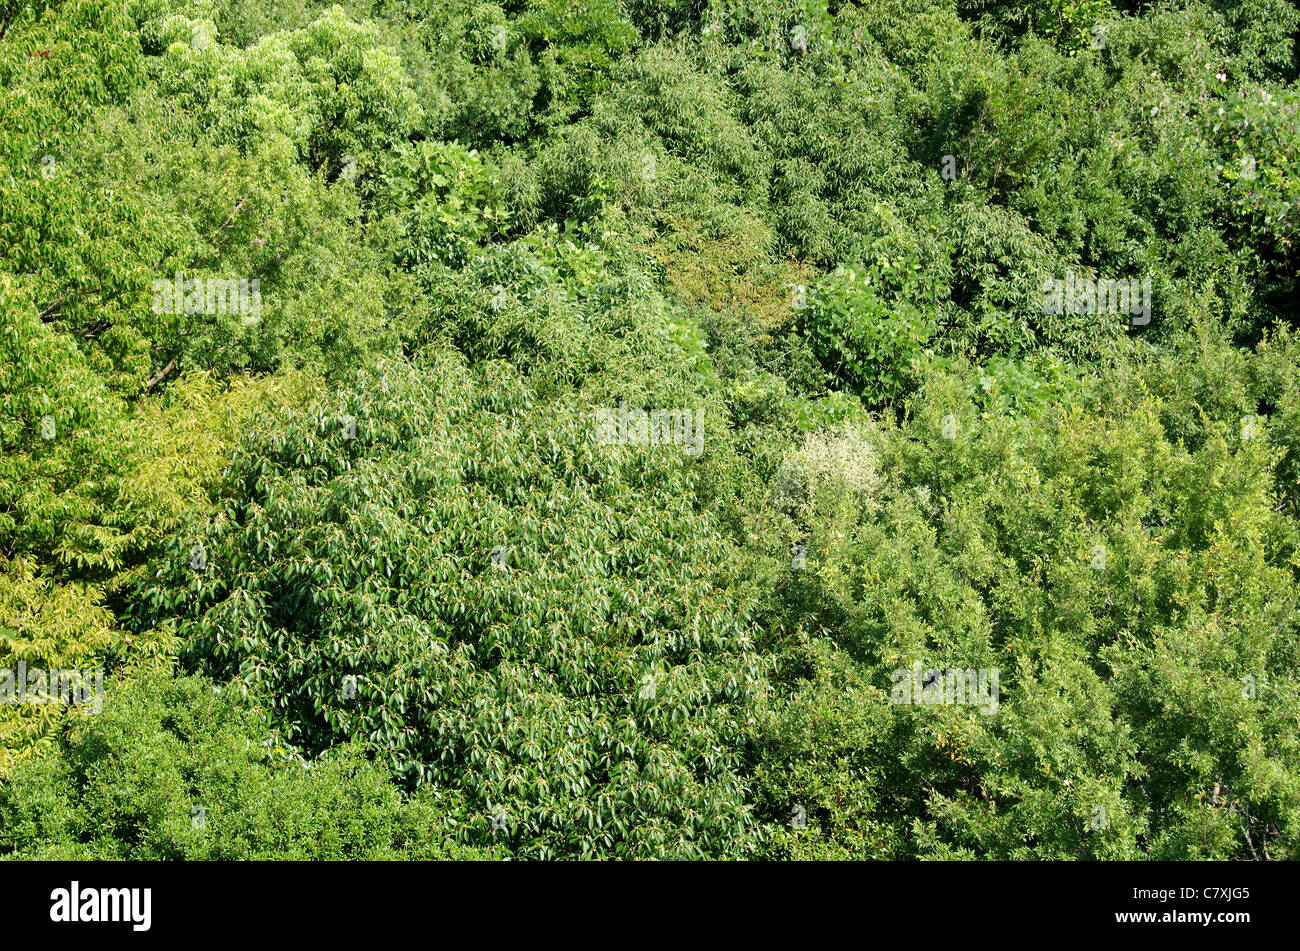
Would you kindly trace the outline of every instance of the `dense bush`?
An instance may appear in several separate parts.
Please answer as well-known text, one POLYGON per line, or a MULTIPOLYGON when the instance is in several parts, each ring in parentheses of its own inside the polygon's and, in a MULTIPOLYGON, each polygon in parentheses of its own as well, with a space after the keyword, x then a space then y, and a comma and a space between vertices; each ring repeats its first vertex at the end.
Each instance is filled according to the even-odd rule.
POLYGON ((172 626, 201 670, 263 695, 291 743, 313 754, 354 738, 408 784, 463 790, 467 806, 454 814, 462 840, 491 842, 493 812, 503 808, 516 855, 699 856, 746 850, 751 839, 735 749, 758 674, 743 623, 710 594, 714 564, 727 550, 706 516, 692 511, 694 477, 683 449, 597 445, 582 406, 538 402, 510 365, 492 362, 473 374, 448 355, 421 369, 388 364, 286 426, 264 427, 242 444, 228 474, 232 500, 205 528, 178 541, 143 600, 148 620, 172 626))
POLYGON ((406 798, 352 746, 308 763, 289 755, 243 702, 200 679, 155 672, 109 683, 101 715, 86 717, 69 730, 64 751, 26 763, 0 789, 0 857, 48 860, 125 859, 160 860, 468 858, 491 857, 453 845, 444 805, 427 796, 406 798))
POLYGON ((1194 445, 1172 440, 1149 384, 1120 374, 1074 388, 1033 416, 1017 411, 998 372, 974 387, 972 378, 930 379, 905 428, 880 427, 867 442, 886 478, 875 492, 799 520, 808 562, 788 597, 803 634, 797 654, 812 671, 768 727, 763 781, 774 812, 804 805, 811 835, 789 844, 794 853, 903 856, 1245 858, 1294 856, 1297 800, 1296 637, 1300 624, 1293 588, 1300 533, 1277 509, 1275 474, 1280 455, 1263 420, 1243 438, 1237 415, 1200 420, 1194 445), (1000 670, 1001 701, 994 716, 972 706, 892 706, 890 672, 919 662, 926 668, 1000 670))

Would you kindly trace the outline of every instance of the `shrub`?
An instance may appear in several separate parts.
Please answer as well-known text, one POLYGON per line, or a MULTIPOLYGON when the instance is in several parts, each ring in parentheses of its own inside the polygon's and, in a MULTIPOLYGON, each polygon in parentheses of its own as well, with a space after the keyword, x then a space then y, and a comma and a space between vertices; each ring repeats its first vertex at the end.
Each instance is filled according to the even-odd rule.
POLYGON ((477 858, 481 854, 453 844, 445 810, 427 796, 406 798, 352 745, 309 763, 290 757, 240 698, 197 677, 174 678, 158 670, 109 681, 101 714, 81 718, 69 728, 66 742, 43 759, 25 761, 0 788, 0 857, 45 860, 296 860, 477 858))
POLYGON ((1261 427, 1242 435, 1235 419, 1201 419, 1197 443, 1177 442, 1161 423, 1161 402, 1119 368, 1066 404, 1022 415, 1004 403, 982 410, 971 404, 969 377, 929 376, 903 427, 883 423, 874 439, 886 479, 875 507, 819 513, 805 533, 807 565, 787 588, 785 698, 760 725, 759 814, 787 824, 792 806, 804 805, 808 831, 775 838, 775 847, 803 855, 975 858, 1278 858, 1296 854, 1295 808, 1300 792, 1293 642, 1300 620, 1295 601, 1297 528, 1278 511, 1273 472, 1281 457, 1261 427), (922 668, 1000 670, 1000 701, 992 714, 976 706, 892 704, 893 671, 922 668), (809 723, 843 725, 823 738, 809 723))
POLYGON ((692 502, 695 476, 682 448, 597 445, 590 415, 580 404, 539 402, 509 365, 489 363, 473 373, 449 354, 422 368, 389 363, 308 413, 252 431, 230 465, 229 500, 215 519, 178 539, 139 598, 141 630, 158 623, 185 639, 189 664, 264 700, 288 741, 311 755, 354 739, 407 786, 461 791, 465 804, 450 811, 460 843, 494 842, 492 817, 504 809, 511 852, 521 856, 714 856, 742 854, 754 844, 735 747, 759 678, 743 624, 710 590, 727 548, 692 502))
POLYGON ((841 267, 807 294, 805 321, 813 348, 828 369, 858 391, 868 405, 876 406, 899 399, 909 391, 926 358, 926 351, 938 329, 926 305, 934 303, 934 279, 922 273, 915 255, 893 255, 885 248, 865 268, 841 267))

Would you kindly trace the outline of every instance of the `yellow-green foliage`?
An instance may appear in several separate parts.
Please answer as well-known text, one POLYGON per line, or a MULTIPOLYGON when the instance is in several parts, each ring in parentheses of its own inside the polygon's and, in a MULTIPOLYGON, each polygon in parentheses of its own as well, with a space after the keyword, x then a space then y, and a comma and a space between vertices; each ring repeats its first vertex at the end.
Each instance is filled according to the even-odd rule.
MULTIPOLYGON (((0 437, 5 453, 0 465, 0 634, 0 668, 12 668, 19 660, 46 669, 100 666, 108 654, 129 655, 141 647, 135 638, 113 631, 114 617, 105 605, 138 582, 148 555, 176 530, 185 514, 207 509, 229 452, 253 411, 302 402, 311 388, 311 379, 293 371, 224 383, 205 373, 185 374, 160 393, 129 400, 109 388, 73 338, 40 321, 29 296, 10 275, 0 271, 0 308, 4 314, 0 371, 0 437)), ((65 711, 51 705, 0 706, 0 768, 11 758, 47 743, 65 711)))
MULTIPOLYGON (((162 397, 139 401, 132 416, 120 420, 121 469, 98 476, 114 485, 111 510, 116 517, 105 525, 89 512, 62 511, 60 552, 71 553, 70 564, 57 562, 51 571, 36 555, 20 552, 0 557, 0 668, 12 669, 19 660, 46 669, 102 666, 106 656, 126 657, 164 649, 167 641, 150 632, 138 637, 115 629, 113 615, 105 600, 139 583, 145 570, 144 558, 162 541, 172 536, 184 518, 207 510, 230 451, 252 412, 300 404, 312 388, 307 378, 288 372, 269 377, 237 380, 226 386, 201 373, 184 377, 162 397), (92 572, 95 582, 73 580, 86 565, 107 567, 105 572, 92 572), (99 554, 98 560, 76 559, 75 553, 90 550, 99 554)), ((0 705, 0 773, 12 758, 43 747, 68 711, 54 704, 0 705)), ((25 505, 55 505, 55 501, 28 496, 19 498, 12 514, 17 527, 24 526, 25 505)), ((39 479, 40 462, 24 472, 26 479, 39 479)))
MULTIPOLYGON (((99 665, 98 657, 116 641, 112 614, 102 606, 96 592, 79 583, 60 584, 39 575, 30 558, 0 559, 0 670, 15 670, 19 661, 40 669, 83 669, 99 665)), ((48 749, 54 734, 67 715, 86 715, 63 704, 0 704, 0 778, 6 774, 16 759, 48 749)))

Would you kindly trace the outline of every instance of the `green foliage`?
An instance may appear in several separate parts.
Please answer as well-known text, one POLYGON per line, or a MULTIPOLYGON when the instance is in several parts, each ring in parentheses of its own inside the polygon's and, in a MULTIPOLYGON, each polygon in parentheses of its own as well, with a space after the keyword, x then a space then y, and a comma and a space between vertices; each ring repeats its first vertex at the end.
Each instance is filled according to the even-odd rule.
MULTIPOLYGON (((0 669, 11 670, 19 660, 43 669, 85 666, 97 658, 160 650, 156 637, 122 637, 107 606, 135 584, 149 554, 195 512, 205 510, 242 422, 256 406, 299 400, 308 384, 296 375, 239 380, 226 389, 203 374, 183 376, 161 399, 132 404, 113 392, 69 336, 40 321, 32 301, 8 274, 0 271, 0 309, 6 316, 0 343, 0 443, 4 449, 0 471, 0 669)), ((67 711, 55 706, 0 707, 0 773, 13 759, 47 747, 67 711)))
POLYGON ((1300 808, 1295 590, 1300 569, 1300 364, 1294 312, 1299 207, 1296 6, 1283 0, 1111 4, 1105 0, 747 0, 731 2, 396 0, 45 0, 0 4, 0 664, 106 670, 105 713, 35 703, 0 707, 0 855, 27 858, 1296 858, 1300 808), (913 665, 1001 672, 999 706, 896 703, 895 673, 913 665), (1043 307, 1045 281, 1151 279, 1151 319, 1043 307), (599 440, 599 410, 699 411, 704 449, 599 440), (258 314, 164 305, 158 287, 187 279, 259 281, 258 314))
POLYGON ((511 25, 535 54, 544 75, 543 100, 547 116, 552 121, 569 120, 577 113, 589 110, 598 99, 611 91, 614 63, 638 45, 640 36, 632 22, 624 16, 618 0, 529 0, 525 13, 511 25))
POLYGON ((217 43, 212 21, 173 15, 142 27, 145 36, 155 35, 161 54, 155 66, 159 91, 180 108, 194 112, 217 144, 246 145, 265 136, 283 136, 316 167, 341 168, 350 155, 362 169, 372 165, 378 152, 409 135, 422 124, 422 110, 396 56, 382 45, 376 28, 354 21, 335 5, 302 29, 266 35, 246 50, 217 43))
POLYGON ((128 464, 117 428, 125 416, 125 407, 71 341, 40 320, 30 295, 7 274, 0 273, 0 305, 6 315, 0 364, 0 415, 4 450, 0 483, 0 527, 6 540, 4 555, 35 553, 48 563, 56 561, 104 571, 118 568, 122 562, 113 524, 118 520, 114 474, 128 464), (70 528, 78 524, 103 526, 99 530, 70 528))
POLYGON ((110 391, 72 341, 39 320, 30 298, 20 293, 10 277, 0 272, 0 304, 8 316, 0 351, 5 356, 0 366, 0 436, 5 450, 0 469, 0 526, 6 538, 3 557, 34 556, 59 575, 93 581, 112 590, 127 583, 130 571, 180 522, 182 513, 203 505, 243 418, 263 401, 292 400, 305 384, 297 377, 239 382, 224 393, 203 376, 187 378, 170 397, 170 406, 147 403, 137 408, 110 391))
POLYGON ((1294 856, 1300 729, 1295 702, 1297 531, 1277 510, 1273 475, 1281 455, 1263 433, 1243 439, 1234 419, 1201 418, 1197 446, 1172 441, 1161 421, 1163 401, 1103 395, 1130 391, 1125 371, 1118 371, 1071 405, 1041 407, 1035 417, 1022 416, 1004 403, 972 403, 965 378, 930 378, 905 427, 881 426, 874 437, 880 471, 893 474, 865 506, 830 509, 804 526, 808 565, 790 594, 792 618, 812 614, 793 658, 810 670, 763 728, 765 814, 785 816, 798 803, 808 812, 808 834, 784 840, 790 854, 919 857, 1249 858, 1294 856), (1001 698, 995 714, 976 706, 891 704, 892 671, 920 662, 924 668, 999 670, 1001 698), (828 730, 808 732, 810 717, 828 730))
POLYGON ((1300 26, 1300 8, 1283 0, 1213 0, 1212 6, 1222 21, 1221 33, 1223 42, 1230 54, 1232 73, 1256 81, 1293 81, 1300 72, 1300 49, 1296 42, 1300 26))
POLYGON ((807 296, 807 318, 814 349, 828 366, 859 393, 870 406, 894 401, 904 395, 923 365, 926 347, 931 343, 938 329, 926 306, 935 304, 936 290, 934 278, 921 272, 921 265, 914 255, 894 253, 878 245, 872 259, 860 272, 856 267, 840 268, 807 296))
POLYGON ((0 857, 46 860, 215 860, 470 859, 491 856, 453 845, 443 806, 426 796, 406 798, 351 746, 309 763, 285 756, 275 736, 268 736, 252 710, 235 697, 197 678, 177 678, 155 671, 112 681, 106 686, 103 713, 79 720, 70 730, 65 752, 26 762, 0 790, 0 857))
POLYGON ((423 141, 411 147, 400 147, 387 162, 383 180, 387 201, 404 212, 406 231, 405 240, 397 246, 397 260, 405 267, 418 270, 433 262, 461 267, 479 247, 505 227, 507 216, 502 204, 495 169, 475 152, 454 144, 423 141))
POLYGON ((189 644, 187 654, 201 669, 263 698, 290 743, 314 753, 354 738, 406 783, 464 791, 466 806, 451 813, 459 842, 489 843, 495 809, 506 810, 511 851, 520 856, 717 856, 741 853, 753 844, 735 746, 759 675, 741 620, 709 592, 726 546, 692 503, 694 477, 678 446, 655 450, 598 445, 581 405, 539 403, 509 364, 491 363, 472 373, 450 355, 423 369, 388 364, 287 425, 256 428, 234 457, 228 478, 232 499, 205 527, 182 536, 159 566, 157 582, 141 595, 142 625, 164 624, 189 644), (192 568, 194 544, 204 545, 206 568, 192 568))
POLYGON ((1241 92, 1225 91, 1224 98, 1212 112, 1214 122, 1211 130, 1224 145, 1225 160, 1220 169, 1222 176, 1231 184, 1230 199, 1234 212, 1246 222, 1246 228, 1262 250, 1272 250, 1284 255, 1291 250, 1300 230, 1300 107, 1300 94, 1294 91, 1259 88, 1241 92))
POLYGON ((1029 31, 1052 38, 1063 51, 1073 53, 1088 48, 1096 48, 1099 42, 1104 42, 1099 35, 1092 32, 1111 11, 1111 0, 959 0, 958 8, 964 16, 1018 32, 1029 31))

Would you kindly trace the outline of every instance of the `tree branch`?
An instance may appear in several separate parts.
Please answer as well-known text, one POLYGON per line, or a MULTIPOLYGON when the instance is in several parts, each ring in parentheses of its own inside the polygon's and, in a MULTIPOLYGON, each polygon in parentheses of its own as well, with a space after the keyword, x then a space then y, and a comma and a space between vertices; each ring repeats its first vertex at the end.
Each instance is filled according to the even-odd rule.
POLYGON ((11 21, 17 6, 17 2, 13 2, 8 5, 6 9, 3 24, 0 24, 0 40, 3 40, 11 21))
POLYGON ((175 358, 171 358, 165 366, 146 382, 145 391, 149 393, 175 366, 175 358))

